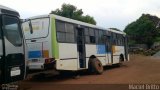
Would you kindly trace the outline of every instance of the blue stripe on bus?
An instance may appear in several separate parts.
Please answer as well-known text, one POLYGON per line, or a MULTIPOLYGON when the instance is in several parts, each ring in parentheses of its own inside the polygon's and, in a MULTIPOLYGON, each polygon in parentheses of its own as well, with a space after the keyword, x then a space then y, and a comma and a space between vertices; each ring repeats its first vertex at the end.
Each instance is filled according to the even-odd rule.
POLYGON ((42 57, 42 52, 40 51, 29 51, 28 54, 28 58, 38 58, 42 57))
POLYGON ((96 46, 97 50, 97 54, 105 54, 106 53, 105 49, 105 45, 98 45, 96 46))
POLYGON ((108 51, 106 51, 107 46, 103 45, 96 45, 97 53, 98 54, 102 54, 111 53, 108 51))

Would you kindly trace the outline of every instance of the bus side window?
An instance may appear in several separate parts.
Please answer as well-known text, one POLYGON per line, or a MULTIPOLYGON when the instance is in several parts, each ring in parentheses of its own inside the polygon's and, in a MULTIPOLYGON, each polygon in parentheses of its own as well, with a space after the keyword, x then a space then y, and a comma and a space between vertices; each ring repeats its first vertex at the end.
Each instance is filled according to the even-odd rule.
POLYGON ((74 31, 75 33, 74 29, 74 25, 73 24, 61 21, 58 21, 57 19, 56 23, 57 37, 58 41, 60 42, 71 43, 75 42, 75 36, 74 31))
POLYGON ((98 43, 98 38, 99 40, 98 33, 99 35, 98 30, 95 30, 95 37, 96 41, 95 39, 96 43, 98 43))
POLYGON ((112 33, 112 41, 113 45, 116 45, 116 34, 114 33, 112 33))
POLYGON ((98 43, 100 44, 104 44, 104 35, 103 30, 99 30, 98 39, 98 43))
POLYGON ((85 41, 86 43, 90 43, 89 32, 89 28, 85 27, 84 29, 85 35, 85 41))
POLYGON ((90 43, 94 44, 95 42, 95 31, 94 33, 95 30, 91 28, 89 28, 89 35, 90 43))
POLYGON ((56 21, 56 25, 57 35, 57 40, 60 42, 65 42, 65 23, 61 21, 56 21))
POLYGON ((66 37, 66 42, 71 42, 71 43, 75 42, 75 38, 74 29, 74 25, 69 23, 65 23, 66 37))
POLYGON ((95 30, 94 29, 85 27, 84 29, 85 31, 85 42, 91 44, 95 44, 96 42, 95 34, 95 30))

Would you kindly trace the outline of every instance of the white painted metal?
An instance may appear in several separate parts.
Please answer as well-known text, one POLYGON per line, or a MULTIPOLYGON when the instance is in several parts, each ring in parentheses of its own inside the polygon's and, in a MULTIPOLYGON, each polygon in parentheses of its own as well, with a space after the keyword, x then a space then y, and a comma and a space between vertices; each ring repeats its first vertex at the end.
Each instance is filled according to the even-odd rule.
POLYGON ((78 58, 77 55, 78 55, 77 50, 77 44, 69 43, 59 43, 59 55, 60 59, 74 58, 78 58))
POLYGON ((77 59, 71 59, 69 60, 58 60, 56 61, 57 65, 56 63, 57 70, 78 70, 78 63, 77 65, 78 61, 77 59))
POLYGON ((124 48, 124 46, 115 46, 115 53, 113 53, 113 64, 119 63, 120 54, 121 54, 125 55, 124 51, 125 53, 124 48))

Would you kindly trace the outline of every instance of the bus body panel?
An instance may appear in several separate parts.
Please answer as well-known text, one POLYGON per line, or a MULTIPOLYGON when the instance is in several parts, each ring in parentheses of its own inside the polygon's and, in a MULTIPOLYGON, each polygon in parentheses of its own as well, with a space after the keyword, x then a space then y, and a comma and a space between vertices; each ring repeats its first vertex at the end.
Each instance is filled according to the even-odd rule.
POLYGON ((56 25, 54 24, 56 24, 55 17, 54 17, 51 15, 49 15, 50 19, 50 27, 49 32, 50 30, 49 36, 50 38, 49 39, 51 42, 51 46, 50 49, 52 50, 51 54, 52 52, 52 57, 56 59, 59 59, 59 47, 57 39, 56 29, 56 25))
POLYGON ((113 45, 112 47, 113 55, 113 64, 120 63, 119 59, 121 54, 125 55, 124 50, 124 46, 117 46, 113 45))
POLYGON ((68 43, 61 43, 57 44, 59 45, 59 52, 60 50, 59 55, 60 59, 59 57, 60 60, 57 60, 57 63, 56 63, 58 71, 59 70, 78 70, 79 67, 78 64, 79 63, 78 60, 77 45, 76 44, 68 43))
POLYGON ((59 70, 79 70, 78 67, 79 67, 78 63, 78 59, 71 59, 67 60, 57 60, 56 63, 56 69, 59 70))
POLYGON ((67 60, 71 58, 75 59, 79 58, 76 56, 78 55, 77 50, 77 45, 76 44, 68 43, 59 43, 59 52, 60 50, 59 55, 60 59, 63 60, 63 59, 67 60))
POLYGON ((28 54, 28 65, 29 69, 45 69, 44 64, 45 64, 45 60, 51 58, 52 58, 51 40, 51 34, 49 30, 50 30, 49 24, 50 22, 48 21, 50 21, 48 17, 45 17, 41 19, 35 19, 31 21, 33 29, 33 34, 30 34, 29 23, 27 22, 23 23, 23 26, 24 30, 23 28, 26 37, 26 41, 28 49, 27 48, 28 54))
POLYGON ((45 61, 44 57, 45 58, 49 58, 49 48, 45 46, 48 46, 48 42, 36 42, 34 43, 29 43, 27 44, 29 48, 28 49, 29 66, 29 70, 31 67, 33 69, 37 69, 37 67, 39 67, 43 69, 44 68, 43 65, 45 61), (30 63, 31 62, 33 63, 30 63))
POLYGON ((112 65, 112 57, 111 52, 108 52, 106 55, 107 61, 109 62, 105 62, 108 64, 105 65, 112 65))

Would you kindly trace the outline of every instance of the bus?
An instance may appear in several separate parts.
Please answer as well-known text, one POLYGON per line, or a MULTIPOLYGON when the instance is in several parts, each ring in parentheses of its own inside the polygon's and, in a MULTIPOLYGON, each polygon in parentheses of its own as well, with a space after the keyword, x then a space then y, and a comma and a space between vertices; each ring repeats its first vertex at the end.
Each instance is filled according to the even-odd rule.
POLYGON ((30 70, 42 70, 46 71, 48 70, 55 69, 59 71, 62 70, 66 70, 75 71, 87 69, 91 72, 93 73, 100 74, 103 72, 103 66, 116 64, 120 64, 121 63, 129 60, 128 58, 128 54, 127 37, 125 33, 121 31, 111 30, 113 29, 107 29, 90 24, 75 20, 67 18, 52 14, 47 14, 49 15, 42 15, 36 16, 26 19, 26 20, 23 24, 23 29, 28 49, 28 66, 30 70))
POLYGON ((21 21, 19 17, 19 13, 16 11, 10 8, 0 5, 0 83, 1 85, 10 83, 20 81, 18 80, 23 80, 25 77, 26 64, 25 59, 25 43, 22 31, 21 25, 21 21))

